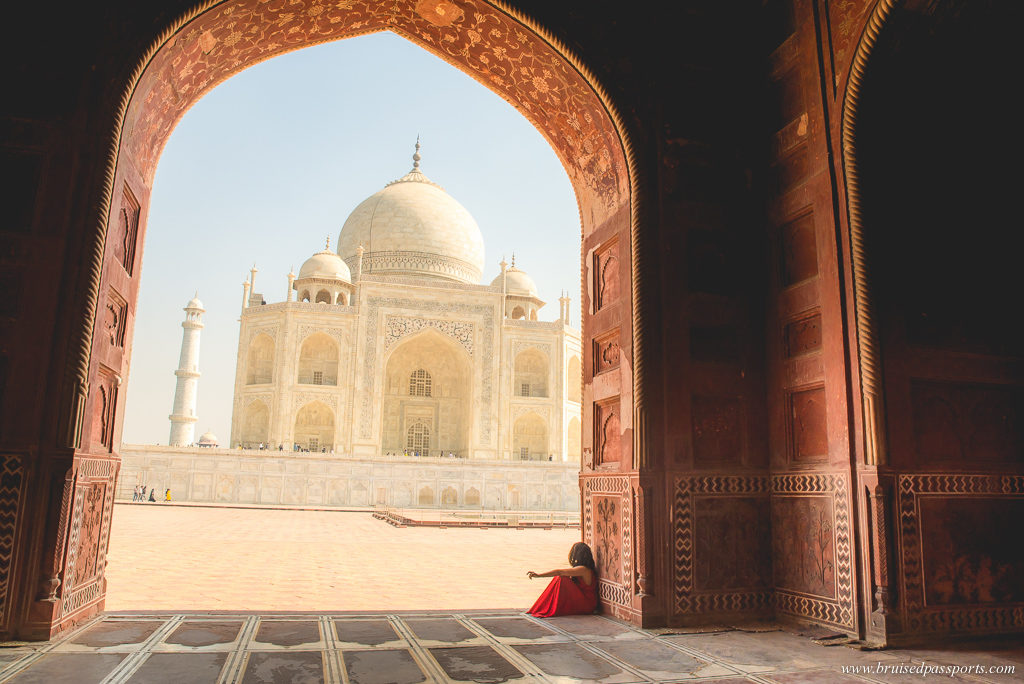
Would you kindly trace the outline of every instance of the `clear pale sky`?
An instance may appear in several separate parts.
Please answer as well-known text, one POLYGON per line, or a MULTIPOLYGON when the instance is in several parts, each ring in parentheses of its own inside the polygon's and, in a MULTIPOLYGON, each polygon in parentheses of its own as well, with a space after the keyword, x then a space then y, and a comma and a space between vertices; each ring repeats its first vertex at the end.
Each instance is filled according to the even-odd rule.
POLYGON ((580 224, 575 195, 560 162, 539 132, 509 104, 465 74, 394 34, 382 33, 299 50, 252 67, 213 89, 188 112, 170 137, 156 172, 146 236, 122 441, 166 445, 182 334, 183 308, 196 291, 206 310, 200 348, 196 437, 211 429, 225 445, 229 439, 242 286, 253 263, 258 269, 255 289, 270 303, 285 299, 288 273, 330 240, 333 249, 344 221, 357 204, 409 170, 417 134, 421 136, 422 171, 468 209, 480 227, 486 247, 485 284, 498 275, 501 258, 515 253, 517 266, 532 276, 546 305, 540 319, 557 319, 559 293, 565 289, 573 299, 572 325, 579 326, 579 274, 580 224))

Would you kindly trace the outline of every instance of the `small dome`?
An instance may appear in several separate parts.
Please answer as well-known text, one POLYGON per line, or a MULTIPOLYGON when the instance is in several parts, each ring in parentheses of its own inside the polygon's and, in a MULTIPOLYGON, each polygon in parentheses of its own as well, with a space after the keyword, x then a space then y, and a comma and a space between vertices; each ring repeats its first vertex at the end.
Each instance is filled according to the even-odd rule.
POLYGON ((195 295, 188 303, 185 308, 188 309, 194 309, 205 310, 201 301, 195 295))
POLYGON ((299 272, 298 279, 314 277, 332 279, 339 279, 351 283, 351 272, 346 263, 334 252, 327 248, 318 252, 304 262, 299 272))
POLYGON ((201 435, 198 442, 199 446, 217 446, 219 442, 218 438, 211 431, 208 431, 201 435))
MULTIPOLYGON (((506 283, 506 291, 508 294, 538 297, 537 287, 533 279, 524 272, 512 266, 505 271, 506 283)), ((502 287, 502 274, 500 274, 491 282, 492 286, 502 287)))

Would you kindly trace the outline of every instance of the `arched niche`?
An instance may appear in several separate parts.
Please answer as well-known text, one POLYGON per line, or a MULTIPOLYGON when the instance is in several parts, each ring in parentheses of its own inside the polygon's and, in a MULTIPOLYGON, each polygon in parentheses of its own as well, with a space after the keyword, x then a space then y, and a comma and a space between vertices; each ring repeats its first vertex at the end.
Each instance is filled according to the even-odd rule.
POLYGON ((546 420, 534 412, 529 412, 518 418, 513 424, 513 458, 525 460, 547 460, 549 456, 548 427, 546 420))
POLYGON ((403 340, 391 353, 385 362, 384 381, 385 392, 382 401, 382 451, 387 452, 412 452, 409 446, 410 430, 418 426, 429 431, 429 447, 424 455, 454 454, 458 456, 468 456, 472 423, 473 376, 471 360, 466 350, 450 338, 430 328, 403 340))
POLYGON ((332 296, 330 292, 326 290, 321 290, 316 293, 315 299, 315 303, 323 303, 328 304, 332 303, 332 296))
POLYGON ((271 383, 273 379, 273 371, 275 356, 275 344, 273 339, 264 332, 255 336, 250 343, 246 359, 246 385, 271 383))
POLYGON ((531 347, 519 353, 514 360, 513 380, 514 396, 549 397, 549 374, 550 364, 547 356, 537 349, 531 347))
POLYGON ((293 442, 301 448, 312 452, 325 451, 334 451, 335 418, 333 410, 322 402, 315 401, 306 404, 298 411, 295 418, 293 434, 293 442))
POLYGON ((323 385, 337 385, 340 349, 336 341, 324 333, 314 333, 304 340, 300 348, 297 378, 298 383, 302 384, 323 385))
POLYGON ((522 306, 518 305, 514 307, 509 315, 510 318, 514 320, 525 320, 526 316, 526 311, 522 306))
POLYGON ((582 366, 579 357, 574 355, 569 360, 567 367, 566 379, 567 385, 567 399, 572 402, 581 403, 582 366))
POLYGON ((242 429, 239 438, 240 444, 247 448, 254 448, 262 444, 266 445, 269 440, 269 432, 270 412, 266 404, 261 400, 254 400, 245 406, 243 410, 242 429))
POLYGON ((565 460, 573 462, 579 462, 581 458, 581 443, 582 437, 580 420, 576 417, 572 417, 568 422, 567 433, 567 452, 565 460))

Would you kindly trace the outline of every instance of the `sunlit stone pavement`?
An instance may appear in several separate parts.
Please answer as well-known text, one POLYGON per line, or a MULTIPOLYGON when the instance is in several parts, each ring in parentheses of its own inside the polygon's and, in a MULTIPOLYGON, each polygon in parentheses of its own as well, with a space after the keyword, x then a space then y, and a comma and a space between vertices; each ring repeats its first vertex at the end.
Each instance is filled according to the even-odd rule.
POLYGON ((108 614, 53 642, 0 652, 0 682, 19 684, 310 684, 402 684, 468 682, 480 683, 615 684, 701 681, 722 684, 773 684, 895 682, 1020 682, 1017 675, 958 676, 909 674, 844 675, 843 666, 982 665, 1024 668, 1024 653, 1019 642, 982 645, 960 644, 953 650, 928 649, 873 652, 844 647, 818 645, 805 636, 783 631, 753 632, 726 628, 719 632, 687 634, 642 630, 596 615, 562 617, 540 620, 518 613, 494 611, 352 615, 320 614, 189 613, 108 614))
POLYGON ((522 612, 544 585, 525 578, 525 570, 560 565, 577 531, 394 528, 363 513, 312 511, 191 508, 154 505, 117 505, 110 551, 108 612, 51 642, 11 644, 0 650, 0 684, 401 684, 469 682, 481 683, 612 684, 696 682, 781 684, 891 682, 1014 682, 1024 673, 1024 647, 1019 640, 967 642, 925 648, 866 651, 844 645, 823 646, 811 640, 829 632, 819 627, 801 631, 769 625, 723 625, 707 631, 644 630, 598 615, 535 619, 522 612), (912 668, 923 665, 1015 668, 1013 674, 962 675, 878 672, 878 666, 912 668), (877 668, 874 672, 843 672, 850 667, 877 668))
POLYGON ((116 504, 106 574, 108 581, 107 610, 288 610, 293 611, 527 609, 544 587, 544 582, 526 578, 527 570, 541 571, 565 565, 569 546, 580 538, 578 529, 537 530, 397 528, 359 512, 189 507, 148 504, 116 504))

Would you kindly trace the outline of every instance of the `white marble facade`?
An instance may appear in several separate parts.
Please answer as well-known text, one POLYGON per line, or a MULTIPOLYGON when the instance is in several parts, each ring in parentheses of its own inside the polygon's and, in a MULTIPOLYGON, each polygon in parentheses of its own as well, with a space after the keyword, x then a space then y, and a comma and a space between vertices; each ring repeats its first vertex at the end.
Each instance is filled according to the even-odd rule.
POLYGON ((483 240, 478 227, 466 210, 420 171, 417 145, 413 170, 360 204, 343 225, 336 254, 328 247, 306 260, 298 275, 288 274, 284 300, 270 304, 255 289, 254 277, 245 284, 240 329, 230 447, 258 448, 261 444, 286 455, 304 451, 368 458, 395 455, 492 460, 523 460, 580 463, 580 394, 582 351, 579 331, 569 325, 569 299, 562 296, 557 321, 538 321, 543 302, 526 272, 502 262, 502 273, 488 286, 479 283, 484 264, 483 240))

